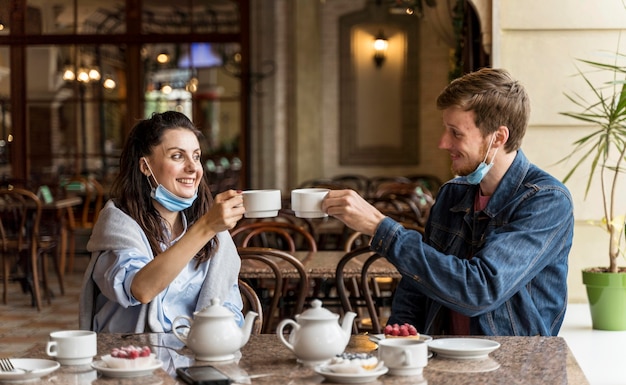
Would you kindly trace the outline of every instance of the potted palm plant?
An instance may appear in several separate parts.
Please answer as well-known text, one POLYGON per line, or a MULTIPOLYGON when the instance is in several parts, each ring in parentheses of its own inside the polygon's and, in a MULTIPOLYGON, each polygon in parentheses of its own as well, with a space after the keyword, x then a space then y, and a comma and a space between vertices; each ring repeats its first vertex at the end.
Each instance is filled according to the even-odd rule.
POLYGON ((566 94, 567 98, 579 108, 579 112, 562 112, 561 114, 592 125, 592 129, 574 143, 574 150, 562 161, 574 159, 574 165, 564 178, 564 182, 568 181, 578 169, 587 167, 585 199, 592 187, 600 189, 604 218, 596 222, 608 232, 608 247, 609 265, 604 267, 595 267, 583 269, 583 282, 586 288, 590 306, 593 328, 603 330, 626 330, 626 269, 618 265, 620 258, 624 257, 624 241, 626 234, 625 214, 618 209, 624 198, 624 191, 618 191, 620 179, 626 171, 626 66, 620 64, 626 56, 617 52, 610 63, 585 60, 577 60, 581 65, 590 71, 578 70, 578 74, 586 84, 589 92, 584 96, 580 94, 566 94), (591 79, 604 78, 595 82, 591 79))

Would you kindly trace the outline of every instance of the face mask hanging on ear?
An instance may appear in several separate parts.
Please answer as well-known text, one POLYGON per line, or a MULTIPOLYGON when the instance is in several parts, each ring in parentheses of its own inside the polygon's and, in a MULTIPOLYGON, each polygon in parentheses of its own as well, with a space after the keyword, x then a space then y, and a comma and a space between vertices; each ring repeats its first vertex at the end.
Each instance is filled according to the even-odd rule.
POLYGON ((487 157, 490 150, 495 137, 495 132, 491 139, 483 161, 481 162, 473 172, 466 176, 468 183, 475 185, 480 183, 485 176, 490 170, 493 166, 495 157, 497 153, 498 149, 497 147, 495 151, 490 163, 486 164, 487 157))
POLYGON ((151 197, 159 203, 166 209, 169 211, 176 212, 189 208, 193 203, 197 197, 197 190, 191 198, 183 198, 176 195, 168 190, 161 184, 157 181, 145 157, 144 160, 152 176, 157 184, 157 188, 153 188, 147 175, 148 181, 151 187, 151 197))

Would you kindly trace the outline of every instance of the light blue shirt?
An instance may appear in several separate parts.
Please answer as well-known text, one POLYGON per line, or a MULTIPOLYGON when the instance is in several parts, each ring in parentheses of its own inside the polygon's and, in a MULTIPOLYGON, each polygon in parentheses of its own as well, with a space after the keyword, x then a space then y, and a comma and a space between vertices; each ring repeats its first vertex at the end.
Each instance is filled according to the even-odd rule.
MULTIPOLYGON (((131 285, 136 273, 152 260, 152 256, 146 255, 135 248, 108 250, 102 251, 95 264, 92 276, 102 295, 123 308, 139 308, 140 302, 131 294, 131 285)), ((172 322, 178 315, 185 315, 192 318, 198 302, 201 290, 208 273, 210 265, 209 261, 203 263, 196 269, 196 260, 192 259, 187 265, 163 292, 152 301, 152 306, 156 307, 157 318, 164 331, 169 332, 172 328, 172 322)), ((115 317, 115 328, 119 330, 131 330, 135 328, 136 321, 135 317, 115 317)), ((237 324, 243 325, 243 318, 239 304, 232 303, 228 298, 223 298, 222 304, 234 313, 237 324)), ((94 325, 101 325, 110 324, 112 312, 105 311, 95 314, 94 325)), ((178 241, 187 231, 187 221, 183 214, 183 232, 166 247, 170 247, 178 241)), ((240 300, 239 287, 235 284, 230 290, 232 297, 240 300)))

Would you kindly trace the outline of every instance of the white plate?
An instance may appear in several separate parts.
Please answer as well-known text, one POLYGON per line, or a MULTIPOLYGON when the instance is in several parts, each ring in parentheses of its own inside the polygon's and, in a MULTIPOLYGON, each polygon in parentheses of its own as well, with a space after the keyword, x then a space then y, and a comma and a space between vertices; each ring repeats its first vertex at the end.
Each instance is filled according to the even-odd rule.
POLYGON ((0 382, 19 382, 39 378, 54 371, 60 367, 60 363, 51 360, 41 359, 15 358, 10 360, 16 369, 14 372, 0 372, 0 382))
POLYGON ((163 363, 158 359, 154 359, 153 363, 143 368, 114 368, 108 367, 104 361, 100 360, 91 363, 92 367, 106 376, 110 377, 125 378, 143 376, 149 375, 155 370, 162 367, 163 363))
POLYGON ((498 342, 486 339, 470 338, 441 338, 429 342, 429 349, 433 351, 439 356, 446 358, 459 359, 482 359, 487 357, 489 353, 499 348, 500 344, 498 342))
POLYGON ((329 381, 339 383, 349 383, 353 384, 360 383, 367 383, 376 380, 379 376, 383 375, 388 372, 389 369, 387 367, 383 366, 377 369, 371 371, 367 371, 360 373, 337 373, 333 372, 324 365, 314 367, 315 372, 325 377, 329 381))
MULTIPOLYGON (((385 335, 383 334, 371 334, 369 338, 371 342, 377 342, 383 339, 385 339, 385 335)), ((423 334, 420 334, 419 339, 419 340, 424 341, 429 341, 433 340, 432 336, 427 335, 423 334)))

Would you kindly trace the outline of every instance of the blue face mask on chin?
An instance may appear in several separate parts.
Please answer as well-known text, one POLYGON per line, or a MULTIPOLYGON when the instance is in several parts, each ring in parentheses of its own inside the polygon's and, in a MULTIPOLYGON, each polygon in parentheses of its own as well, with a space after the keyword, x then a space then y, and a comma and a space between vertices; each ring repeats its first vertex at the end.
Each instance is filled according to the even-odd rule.
POLYGON ((479 184, 494 165, 494 160, 498 150, 497 147, 495 151, 491 161, 489 164, 486 163, 487 157, 494 139, 495 135, 491 139, 483 161, 480 163, 474 171, 466 176, 466 180, 473 185, 479 184))
POLYGON ((197 189, 193 196, 189 198, 183 198, 176 195, 166 189, 163 185, 159 184, 156 188, 151 188, 151 197, 159 203, 166 209, 169 211, 176 212, 181 211, 190 207, 193 203, 197 197, 197 189))
MULTIPOLYGON (((158 183, 148 163, 144 158, 147 166, 157 185, 157 188, 151 187, 151 197, 163 206, 166 210, 173 212, 181 211, 190 207, 197 198, 197 189, 192 197, 188 198, 184 198, 180 197, 166 189, 162 184, 158 183)), ((147 175, 149 185, 151 185, 149 178, 147 175)))

